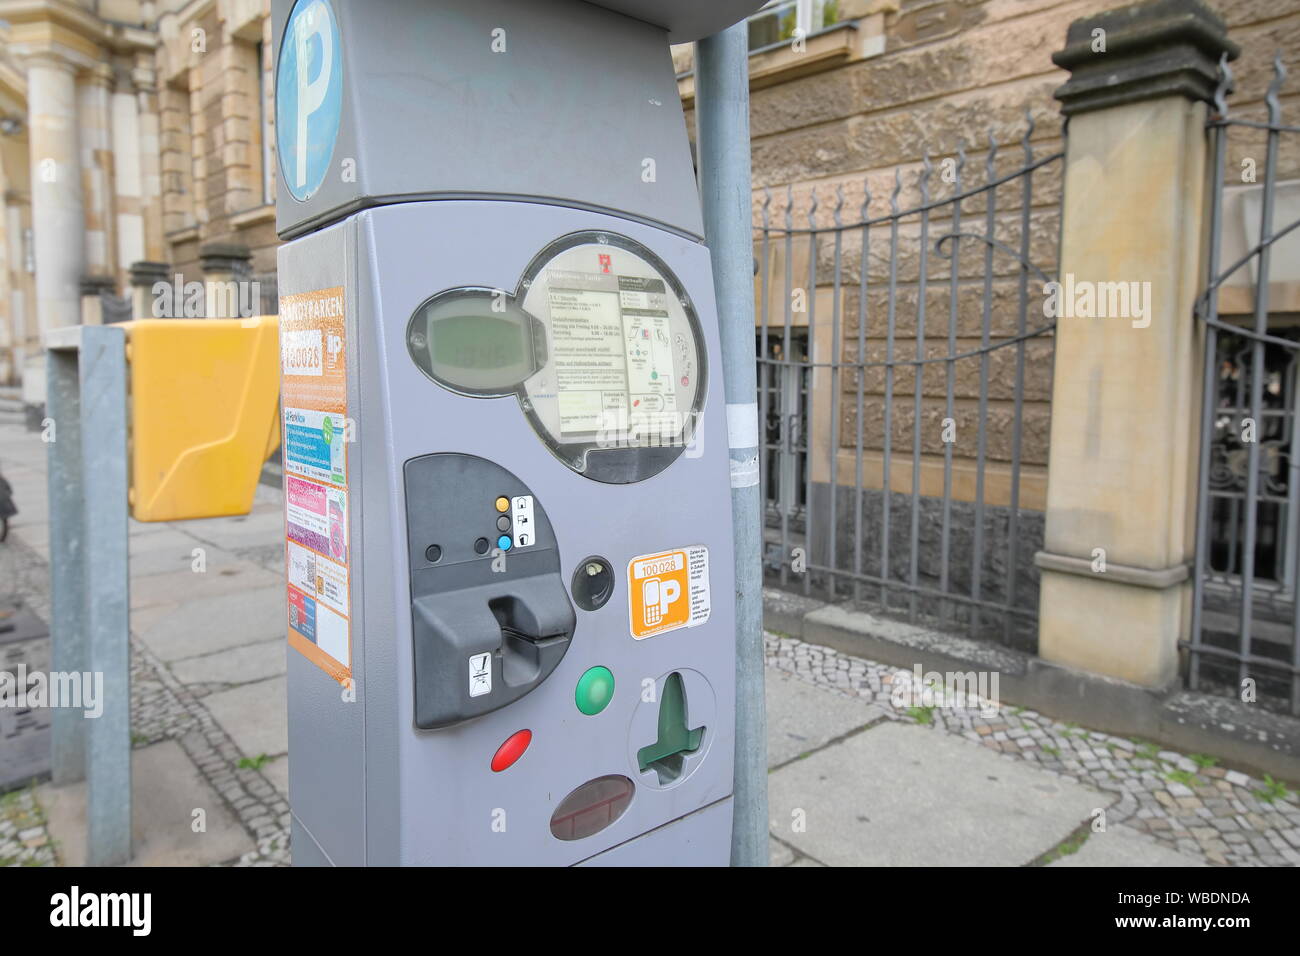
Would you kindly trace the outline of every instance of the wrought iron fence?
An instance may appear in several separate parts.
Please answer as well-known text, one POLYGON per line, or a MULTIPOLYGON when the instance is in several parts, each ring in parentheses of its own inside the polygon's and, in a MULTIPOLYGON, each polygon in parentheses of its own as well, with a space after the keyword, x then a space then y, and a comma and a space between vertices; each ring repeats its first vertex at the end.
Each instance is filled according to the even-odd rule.
POLYGON ((762 483, 766 509, 765 564, 771 583, 834 600, 848 599, 911 620, 1036 651, 1038 575, 1031 558, 1042 545, 1053 320, 1045 315, 1041 292, 1055 266, 1059 241, 1061 152, 1035 157, 1031 116, 1017 150, 1004 150, 990 129, 982 177, 968 177, 966 147, 936 165, 926 156, 915 178, 915 200, 900 209, 904 177, 895 168, 887 211, 872 216, 872 207, 886 204, 863 179, 857 222, 844 223, 845 186, 836 187, 834 204, 824 206, 815 187, 798 214, 793 188, 786 187, 782 214, 766 189, 756 227, 757 346, 760 417, 763 424, 762 483), (1047 195, 1034 193, 1034 175, 1051 179, 1047 195))
POLYGON ((1194 311, 1204 327, 1205 341, 1192 628, 1187 647, 1187 686, 1256 700, 1269 709, 1300 715, 1300 619, 1295 610, 1300 581, 1300 459, 1300 425, 1296 401, 1300 371, 1300 305, 1294 290, 1300 283, 1300 219, 1277 226, 1275 220, 1284 190, 1294 206, 1300 184, 1279 179, 1281 135, 1300 133, 1300 127, 1283 124, 1280 96, 1286 73, 1278 57, 1265 98, 1265 122, 1229 116, 1226 100, 1234 81, 1225 56, 1213 111, 1208 122, 1212 150, 1206 284, 1194 311), (1240 155, 1242 186, 1228 185, 1228 151, 1240 155), (1240 227, 1244 253, 1225 240, 1225 222, 1240 227), (1265 156, 1261 167, 1257 160, 1261 145, 1265 156))

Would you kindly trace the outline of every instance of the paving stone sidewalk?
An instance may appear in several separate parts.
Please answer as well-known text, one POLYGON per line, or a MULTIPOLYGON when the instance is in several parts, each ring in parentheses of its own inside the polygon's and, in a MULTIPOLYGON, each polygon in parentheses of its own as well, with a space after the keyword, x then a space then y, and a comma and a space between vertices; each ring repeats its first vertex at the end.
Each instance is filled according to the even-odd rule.
POLYGON ((912 704, 913 673, 789 638, 767 634, 770 787, 774 863, 987 863, 1075 865, 1300 865, 1300 798, 1281 785, 1217 766, 1214 758, 1162 750, 1150 743, 1089 730, 1021 708, 967 700, 968 707, 912 704), (789 815, 800 807, 835 807, 828 833, 817 833, 812 808, 802 817, 789 815), (1056 840, 1006 855, 1043 822, 1042 838, 1057 833, 1056 840), (1008 778, 1023 781, 1009 801, 1000 792, 1008 778), (791 694, 790 682, 817 690, 791 694), (984 848, 978 859, 969 859, 971 846, 984 848), (917 856, 916 849, 929 846, 931 854, 917 856))
MULTIPOLYGON (((244 517, 158 524, 130 523, 133 792, 135 861, 144 864, 282 865, 289 863, 282 573, 282 504, 279 489, 259 487, 251 514, 244 517), (201 827, 193 818, 201 810, 201 827)), ((20 511, 0 552, 0 581, 49 621, 48 522, 44 445, 38 437, 8 423, 0 425, 0 469, 13 486, 20 511)), ((84 785, 56 789, 48 784, 0 797, 0 862, 22 865, 77 864, 84 856, 84 785)))
MULTIPOLYGON (((1005 706, 984 714, 940 704, 909 709, 894 702, 909 673, 780 636, 767 635, 772 863, 779 865, 1283 865, 1300 863, 1300 805, 1294 795, 1198 758, 1079 728, 1005 706), (1104 812, 1105 832, 1093 829, 1104 812)), ((247 517, 131 526, 132 620, 132 707, 136 863, 283 865, 289 861, 280 492, 263 486, 247 517), (203 809, 205 829, 193 830, 194 810, 203 809)), ((49 620, 44 445, 15 425, 0 423, 0 469, 14 486, 21 511, 8 543, 0 544, 0 582, 49 620)), ((0 797, 0 865, 77 864, 84 845, 84 788, 42 785, 0 797)))

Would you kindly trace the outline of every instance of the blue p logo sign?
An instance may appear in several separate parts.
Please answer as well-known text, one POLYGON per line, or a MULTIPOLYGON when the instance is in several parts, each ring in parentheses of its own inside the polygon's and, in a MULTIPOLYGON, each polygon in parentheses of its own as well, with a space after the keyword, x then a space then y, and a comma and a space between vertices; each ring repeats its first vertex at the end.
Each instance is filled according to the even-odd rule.
POLYGON ((341 109, 342 68, 338 24, 328 0, 298 0, 288 20, 280 49, 276 81, 276 111, 277 147, 283 182, 296 200, 306 200, 319 189, 328 170, 339 128, 341 109))

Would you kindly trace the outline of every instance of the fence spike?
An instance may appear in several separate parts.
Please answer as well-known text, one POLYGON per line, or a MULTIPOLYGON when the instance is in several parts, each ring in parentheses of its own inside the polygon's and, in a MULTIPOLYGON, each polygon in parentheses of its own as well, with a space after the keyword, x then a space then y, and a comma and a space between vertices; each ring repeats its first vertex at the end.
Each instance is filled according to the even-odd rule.
POLYGON ((837 227, 842 225, 841 211, 844 204, 844 193, 842 184, 837 184, 835 193, 836 197, 836 204, 834 210, 834 223, 837 227))
POLYGON ((816 222, 816 213, 819 207, 819 202, 817 192, 817 188, 814 184, 811 188, 811 201, 808 215, 809 225, 811 229, 815 230, 817 225, 816 222))
POLYGON ((788 232, 793 229, 793 189, 792 184, 787 184, 786 208, 785 210, 786 228, 788 232))
POLYGON ((861 208, 861 219, 865 222, 869 217, 869 206, 872 199, 872 195, 869 183, 869 177, 864 175, 863 182, 863 194, 864 196, 861 208))
POLYGON ((1219 61, 1219 81, 1215 91, 1214 98, 1215 112, 1219 118, 1226 118, 1228 111, 1226 96, 1233 91, 1234 78, 1229 63, 1228 55, 1226 51, 1221 54, 1219 61))
POLYGON ((1033 157, 1031 138, 1036 126, 1032 111, 1029 107, 1025 107, 1026 129, 1022 141, 1026 164, 1032 161, 1033 157))
POLYGON ((993 181, 996 157, 999 147, 994 129, 991 126, 988 131, 988 137, 990 146, 988 155, 986 161, 986 169, 987 177, 989 182, 993 181))
POLYGON ((890 204, 891 212, 895 215, 899 214, 898 197, 901 191, 901 177, 899 167, 895 166, 895 184, 890 199, 890 204))
POLYGON ((772 199, 770 186, 763 186, 764 200, 761 206, 763 229, 766 231, 769 227, 769 210, 772 199))
POLYGON ((922 205, 929 203, 929 180, 933 169, 927 147, 923 151, 923 158, 922 169, 919 175, 919 181, 922 205))
POLYGON ((1281 126, 1281 107, 1279 97, 1281 87, 1287 75, 1286 70, 1281 58, 1280 53, 1276 53, 1273 60, 1274 77, 1267 90, 1265 100, 1267 106, 1270 126, 1281 126))

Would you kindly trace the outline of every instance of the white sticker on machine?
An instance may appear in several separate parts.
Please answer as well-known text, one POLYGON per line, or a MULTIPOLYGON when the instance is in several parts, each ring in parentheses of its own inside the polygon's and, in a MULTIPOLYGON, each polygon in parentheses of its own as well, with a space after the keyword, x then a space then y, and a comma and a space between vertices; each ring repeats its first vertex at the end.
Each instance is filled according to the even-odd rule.
POLYGON ((491 653, 482 653, 469 656, 469 694, 471 698, 485 695, 490 693, 492 688, 491 653))
POLYGON ((711 605, 707 547, 691 546, 685 548, 635 557, 628 564, 628 586, 631 636, 638 640, 677 629, 697 626, 708 621, 711 605))
POLYGON ((533 495, 511 497, 511 522, 514 548, 522 548, 534 545, 536 541, 533 513, 533 495))

